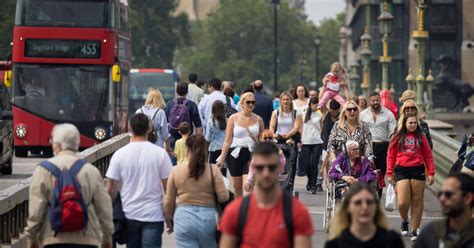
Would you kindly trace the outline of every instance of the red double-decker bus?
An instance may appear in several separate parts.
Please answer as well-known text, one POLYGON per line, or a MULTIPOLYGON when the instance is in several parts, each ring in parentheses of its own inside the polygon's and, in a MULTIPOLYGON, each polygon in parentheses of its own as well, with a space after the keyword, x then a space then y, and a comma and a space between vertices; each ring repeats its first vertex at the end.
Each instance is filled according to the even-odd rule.
POLYGON ((128 0, 18 0, 17 3, 13 41, 12 101, 14 109, 15 154, 20 157, 28 156, 28 151, 35 153, 51 153, 50 137, 52 128, 57 123, 72 123, 77 126, 81 134, 81 148, 86 148, 103 141, 119 133, 126 132, 128 113, 128 86, 131 56, 128 0))

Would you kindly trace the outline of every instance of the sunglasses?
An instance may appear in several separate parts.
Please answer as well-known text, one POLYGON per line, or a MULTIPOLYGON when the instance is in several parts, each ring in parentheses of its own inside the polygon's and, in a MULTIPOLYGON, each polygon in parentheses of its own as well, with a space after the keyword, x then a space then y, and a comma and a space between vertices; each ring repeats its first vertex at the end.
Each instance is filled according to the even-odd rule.
POLYGON ((256 102, 254 101, 246 101, 245 103, 248 105, 255 105, 256 102))
POLYGON ((268 165, 255 165, 254 168, 255 168, 257 172, 261 173, 266 167, 270 172, 274 172, 276 170, 277 166, 277 164, 272 164, 268 165))
POLYGON ((406 107, 405 110, 408 110, 417 111, 417 107, 406 107))
POLYGON ((355 206, 361 206, 364 201, 367 206, 371 206, 375 204, 375 200, 371 199, 367 199, 365 200, 357 200, 353 202, 355 206))
POLYGON ((358 110, 358 108, 354 107, 356 108, 347 108, 346 111, 349 112, 357 112, 358 110))
POLYGON ((438 198, 439 198, 444 195, 446 199, 450 199, 455 193, 456 192, 448 191, 439 191, 437 194, 438 198))

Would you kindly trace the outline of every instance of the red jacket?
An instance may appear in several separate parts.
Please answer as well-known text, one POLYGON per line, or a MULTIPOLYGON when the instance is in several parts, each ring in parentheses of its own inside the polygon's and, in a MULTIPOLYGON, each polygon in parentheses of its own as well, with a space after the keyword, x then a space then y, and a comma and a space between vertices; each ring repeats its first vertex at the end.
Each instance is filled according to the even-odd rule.
POLYGON ((402 150, 400 150, 398 142, 392 141, 390 144, 387 157, 387 169, 386 173, 388 177, 393 175, 394 166, 412 167, 421 165, 425 165, 428 169, 428 175, 433 176, 435 172, 434 161, 430 147, 426 137, 422 135, 421 143, 415 137, 414 133, 409 133, 405 139, 405 143, 402 150))

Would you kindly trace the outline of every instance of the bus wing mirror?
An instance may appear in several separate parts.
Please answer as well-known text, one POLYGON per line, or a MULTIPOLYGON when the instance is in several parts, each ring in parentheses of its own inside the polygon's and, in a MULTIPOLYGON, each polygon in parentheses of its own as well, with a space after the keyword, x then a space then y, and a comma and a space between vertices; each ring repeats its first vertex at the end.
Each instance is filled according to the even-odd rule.
POLYGON ((12 82, 12 72, 13 71, 9 70, 5 72, 4 77, 4 82, 5 86, 9 88, 10 86, 11 88, 12 82))
POLYGON ((115 83, 119 83, 121 78, 121 70, 119 65, 113 65, 112 68, 112 81, 115 83))

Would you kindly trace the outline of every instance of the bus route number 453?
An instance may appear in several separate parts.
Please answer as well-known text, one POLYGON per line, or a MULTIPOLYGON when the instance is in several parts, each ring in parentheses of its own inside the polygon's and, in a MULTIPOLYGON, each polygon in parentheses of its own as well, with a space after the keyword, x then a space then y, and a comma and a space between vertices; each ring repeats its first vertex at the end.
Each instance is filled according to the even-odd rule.
POLYGON ((81 53, 85 55, 96 55, 97 52, 96 45, 97 44, 89 43, 84 45, 83 46, 81 50, 81 53))

